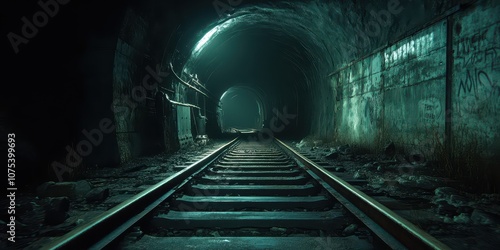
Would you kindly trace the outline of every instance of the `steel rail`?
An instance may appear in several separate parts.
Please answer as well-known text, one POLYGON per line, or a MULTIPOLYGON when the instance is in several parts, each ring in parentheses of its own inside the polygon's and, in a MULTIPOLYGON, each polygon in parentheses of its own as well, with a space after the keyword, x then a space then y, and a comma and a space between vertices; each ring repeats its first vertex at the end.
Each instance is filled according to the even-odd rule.
POLYGON ((215 150, 214 152, 173 175, 116 206, 104 212, 100 215, 87 223, 80 226, 42 247, 42 249, 101 249, 108 245, 121 235, 174 193, 177 189, 183 185, 196 173, 202 170, 216 159, 221 154, 237 142, 238 138, 236 138, 215 150))
POLYGON ((339 200, 346 208, 350 209, 353 205, 364 214, 354 213, 363 223, 368 217, 376 223, 376 225, 369 223, 366 225, 387 244, 392 248, 398 248, 402 245, 407 248, 412 249, 450 249, 449 247, 418 227, 386 207, 340 178, 305 157, 281 141, 276 139, 279 145, 287 151, 325 182, 329 185, 339 194, 344 198, 339 200), (380 228, 388 232, 393 238, 389 238, 381 232, 378 232, 380 228), (394 244, 394 239, 401 244, 394 244))

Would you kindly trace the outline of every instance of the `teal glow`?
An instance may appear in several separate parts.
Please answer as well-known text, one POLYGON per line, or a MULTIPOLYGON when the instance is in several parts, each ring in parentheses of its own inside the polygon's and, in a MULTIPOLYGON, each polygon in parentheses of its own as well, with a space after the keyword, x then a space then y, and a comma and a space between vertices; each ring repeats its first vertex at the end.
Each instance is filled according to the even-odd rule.
POLYGON ((193 50, 192 55, 192 56, 196 56, 219 34, 226 29, 230 27, 234 24, 239 20, 239 17, 235 17, 227 20, 221 24, 217 25, 207 32, 196 44, 193 50))

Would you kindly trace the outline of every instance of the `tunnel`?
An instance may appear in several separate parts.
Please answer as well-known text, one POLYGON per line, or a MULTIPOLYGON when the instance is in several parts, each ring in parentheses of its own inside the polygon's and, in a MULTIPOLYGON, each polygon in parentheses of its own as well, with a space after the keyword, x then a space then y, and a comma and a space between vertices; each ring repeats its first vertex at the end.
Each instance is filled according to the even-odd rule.
MULTIPOLYGON (((96 171, 118 171, 140 160, 190 151, 194 145, 201 147, 211 141, 224 141, 250 132, 253 140, 281 139, 301 149, 334 159, 332 152, 381 156, 372 172, 394 162, 410 167, 398 172, 405 176, 434 175, 465 184, 467 192, 498 194, 500 175, 500 112, 499 57, 500 5, 494 0, 390 0, 386 1, 324 0, 277 1, 267 0, 166 1, 162 0, 86 1, 43 0, 10 2, 2 9, 4 42, 4 82, 0 122, 5 140, 15 133, 17 184, 20 191, 32 192, 42 183, 75 182, 96 171)), ((360 166, 368 164, 362 156, 357 159, 360 166)))
POLYGON ((218 105, 218 126, 221 131, 258 131, 264 126, 264 115, 263 111, 265 107, 263 101, 263 97, 253 89, 249 89, 241 86, 234 86, 225 91, 220 98, 218 105))

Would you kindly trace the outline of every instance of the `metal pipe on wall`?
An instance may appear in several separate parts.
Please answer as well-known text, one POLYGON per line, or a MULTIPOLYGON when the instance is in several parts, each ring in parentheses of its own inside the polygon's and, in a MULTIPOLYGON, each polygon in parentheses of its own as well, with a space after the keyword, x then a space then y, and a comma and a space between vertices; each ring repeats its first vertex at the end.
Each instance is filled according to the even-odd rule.
POLYGON ((190 88, 199 93, 203 95, 208 98, 212 98, 209 95, 204 92, 181 79, 175 72, 173 68, 173 66, 171 62, 170 64, 170 68, 173 74, 180 82, 181 83, 189 88, 190 88))
POLYGON ((162 92, 164 95, 167 101, 173 105, 189 107, 199 109, 201 108, 197 106, 192 104, 184 103, 179 102, 170 100, 170 99, 166 93, 162 92))

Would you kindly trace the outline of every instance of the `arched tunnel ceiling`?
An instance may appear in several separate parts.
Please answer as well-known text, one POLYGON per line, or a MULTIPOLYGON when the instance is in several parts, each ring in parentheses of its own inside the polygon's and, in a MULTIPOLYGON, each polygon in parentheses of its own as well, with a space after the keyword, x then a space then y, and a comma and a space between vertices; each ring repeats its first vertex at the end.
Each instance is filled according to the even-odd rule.
MULTIPOLYGON (((314 14, 306 11, 317 12, 328 11, 324 3, 315 2, 308 3, 288 3, 284 2, 278 4, 246 7, 239 10, 206 32, 213 35, 205 43, 204 36, 193 50, 191 56, 186 65, 186 71, 198 73, 200 78, 205 80, 208 87, 216 88, 217 84, 231 84, 232 81, 249 82, 249 84, 263 84, 283 89, 290 89, 285 86, 296 85, 301 92, 308 92, 315 82, 321 81, 321 73, 331 69, 336 62, 329 52, 328 43, 322 40, 326 37, 342 36, 345 32, 341 26, 332 27, 328 32, 322 27, 317 27, 318 23, 310 19, 303 18, 314 14), (204 43, 201 49, 199 43, 204 43), (322 33, 315 32, 322 29, 322 33), (316 5, 316 9, 310 8, 316 5)), ((221 91, 228 86, 222 86, 221 91)))
MULTIPOLYGON (((228 12, 226 8, 222 14, 213 3, 220 2, 195 1, 191 3, 177 1, 170 3, 160 0, 151 0, 151 9, 136 15, 148 17, 151 29, 147 41, 151 41, 150 53, 161 55, 161 65, 173 64, 182 79, 189 79, 189 75, 196 74, 212 95, 213 99, 206 108, 214 114, 218 98, 229 88, 236 85, 242 85, 258 89, 267 94, 266 103, 268 113, 288 107, 300 117, 297 127, 301 134, 313 133, 314 129, 332 108, 331 99, 333 90, 328 76, 331 72, 344 66, 353 60, 361 58, 379 47, 390 44, 399 38, 412 32, 453 6, 455 1, 405 1, 401 0, 379 1, 336 1, 318 0, 296 1, 271 1, 255 0, 226 2, 233 5, 228 12), (378 23, 374 30, 366 30, 374 19, 378 23), (387 17, 380 17, 381 13, 389 13, 387 17), (172 14, 177 18, 166 18, 172 14), (163 46, 156 40, 163 40, 163 46)), ((215 119, 210 116, 209 125, 215 119)), ((133 14, 130 20, 136 19, 133 14)), ((130 25, 124 22, 124 27, 130 25)))
POLYGON ((300 93, 302 98, 321 99, 323 93, 328 86, 326 75, 352 60, 372 51, 443 11, 449 6, 451 1, 430 1, 418 2, 393 0, 389 1, 373 1, 369 3, 353 1, 315 1, 283 1, 275 3, 257 4, 246 3, 229 15, 208 25, 195 39, 190 55, 184 66, 184 73, 197 73, 200 80, 218 96, 235 83, 245 83, 251 86, 260 86, 273 93, 276 97, 285 95, 292 96, 294 91, 300 93), (365 25, 381 11, 392 13, 386 21, 387 25, 373 28, 372 32, 363 29, 370 26, 365 25))

